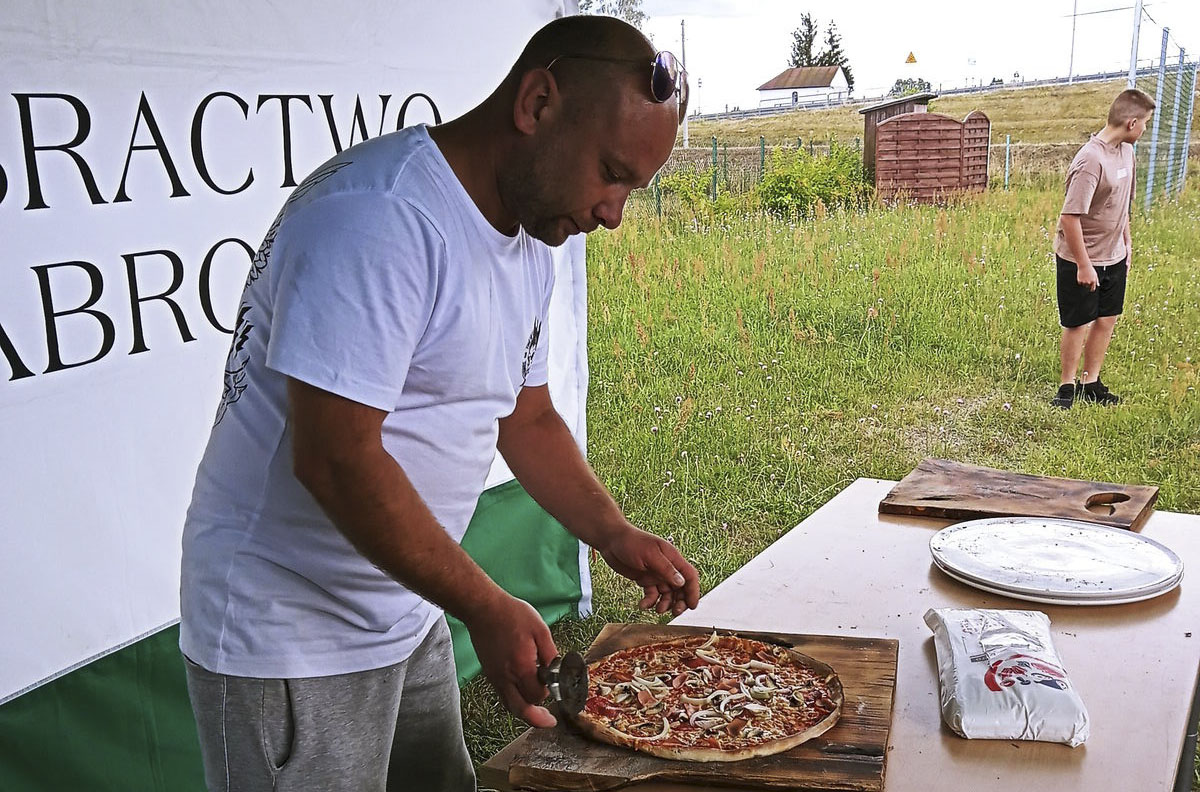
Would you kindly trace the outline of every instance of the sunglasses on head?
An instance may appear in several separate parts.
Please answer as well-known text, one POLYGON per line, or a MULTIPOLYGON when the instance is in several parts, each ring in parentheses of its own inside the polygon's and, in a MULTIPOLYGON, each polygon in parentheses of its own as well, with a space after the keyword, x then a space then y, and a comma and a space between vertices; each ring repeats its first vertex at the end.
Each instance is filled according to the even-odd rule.
MULTIPOLYGON (((666 50, 657 52, 651 62, 650 95, 655 103, 664 103, 678 94, 679 120, 682 121, 686 115, 689 93, 686 70, 682 68, 675 56, 666 50)), ((606 62, 642 64, 645 60, 594 55, 582 55, 564 54, 556 57, 545 67, 548 71, 561 59, 580 59, 606 62)))

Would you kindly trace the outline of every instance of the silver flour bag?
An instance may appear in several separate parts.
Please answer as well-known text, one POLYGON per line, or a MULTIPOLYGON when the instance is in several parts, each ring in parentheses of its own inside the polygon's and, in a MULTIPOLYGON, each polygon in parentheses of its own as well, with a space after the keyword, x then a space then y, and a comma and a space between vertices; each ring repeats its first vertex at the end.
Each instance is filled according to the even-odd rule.
POLYGON ((972 609, 930 609, 923 618, 933 632, 939 669, 942 718, 953 731, 968 738, 1040 740, 1078 746, 1089 737, 1088 714, 1052 645, 1048 616, 1038 611, 972 609))

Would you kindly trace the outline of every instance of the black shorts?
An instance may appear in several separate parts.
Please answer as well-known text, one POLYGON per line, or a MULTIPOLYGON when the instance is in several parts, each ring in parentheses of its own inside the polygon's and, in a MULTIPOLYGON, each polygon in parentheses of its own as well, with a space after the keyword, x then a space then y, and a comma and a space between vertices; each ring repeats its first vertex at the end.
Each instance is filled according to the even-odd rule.
POLYGON ((1098 278, 1098 287, 1094 292, 1077 282, 1077 265, 1057 255, 1057 295, 1061 327, 1068 328, 1083 326, 1100 317, 1117 316, 1122 313, 1127 279, 1126 259, 1110 265, 1095 267, 1098 278))

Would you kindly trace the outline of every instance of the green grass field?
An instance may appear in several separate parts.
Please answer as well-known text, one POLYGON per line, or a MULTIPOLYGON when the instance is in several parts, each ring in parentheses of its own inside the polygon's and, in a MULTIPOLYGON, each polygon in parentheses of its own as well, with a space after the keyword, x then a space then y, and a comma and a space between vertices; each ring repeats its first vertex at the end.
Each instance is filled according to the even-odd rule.
MULTIPOLYGON (((866 213, 820 213, 812 220, 789 222, 756 215, 659 220, 645 195, 634 200, 620 229, 589 239, 589 458, 634 523, 671 538, 701 570, 704 591, 713 587, 859 476, 899 479, 928 455, 1037 474, 1159 485, 1161 509, 1200 513, 1200 233, 1200 179, 1193 179, 1182 201, 1134 218, 1134 262, 1126 305, 1103 372, 1105 382, 1127 399, 1118 409, 1083 407, 1057 412, 1047 402, 1058 382, 1058 331, 1050 241, 1061 200, 1061 185, 994 191, 945 207, 874 207, 866 213)), ((594 566, 596 616, 555 626, 560 649, 585 647, 604 622, 650 619, 636 610, 637 590, 598 561, 594 566)), ((471 752, 481 762, 520 733, 522 727, 504 714, 487 684, 478 679, 464 690, 464 718, 471 752)))
MULTIPOLYGON (((1102 127, 1111 101, 1126 85, 1124 80, 1024 88, 1011 88, 966 95, 953 95, 933 100, 928 109, 960 120, 973 110, 982 110, 992 121, 991 139, 993 143, 1003 143, 1007 134, 1019 144, 1069 143, 1082 144, 1089 135, 1102 127)), ((848 144, 863 134, 863 117, 859 112, 861 105, 821 110, 801 110, 754 118, 693 122, 688 125, 692 144, 702 146, 715 135, 721 143, 731 146, 757 146, 762 135, 768 145, 793 145, 799 135, 806 143, 811 139, 826 141, 831 138, 848 144)), ((1200 102, 1195 105, 1193 128, 1200 128, 1200 102)), ((1172 105, 1164 99, 1164 112, 1172 105)))

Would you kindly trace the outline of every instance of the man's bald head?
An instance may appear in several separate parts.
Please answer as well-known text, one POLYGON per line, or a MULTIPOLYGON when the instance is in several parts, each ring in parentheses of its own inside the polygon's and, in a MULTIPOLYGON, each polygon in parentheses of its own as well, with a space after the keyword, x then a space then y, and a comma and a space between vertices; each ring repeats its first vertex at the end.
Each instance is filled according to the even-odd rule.
POLYGON ((554 246, 573 234, 618 226, 630 191, 646 185, 670 155, 678 131, 680 90, 658 102, 652 87, 656 53, 650 42, 635 28, 613 17, 571 16, 548 23, 531 38, 504 81, 479 107, 448 125, 438 142, 457 137, 462 146, 462 159, 483 163, 479 193, 494 185, 500 216, 511 219, 535 238, 554 246))
POLYGON ((515 86, 529 70, 543 69, 554 63, 554 72, 559 88, 569 94, 594 102, 617 87, 627 91, 632 90, 648 102, 653 101, 650 90, 650 65, 655 54, 655 48, 639 30, 620 19, 605 16, 579 15, 559 18, 545 25, 534 34, 510 71, 506 82, 515 86), (618 59, 622 62, 591 59, 618 59))

